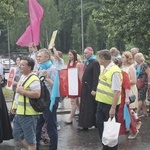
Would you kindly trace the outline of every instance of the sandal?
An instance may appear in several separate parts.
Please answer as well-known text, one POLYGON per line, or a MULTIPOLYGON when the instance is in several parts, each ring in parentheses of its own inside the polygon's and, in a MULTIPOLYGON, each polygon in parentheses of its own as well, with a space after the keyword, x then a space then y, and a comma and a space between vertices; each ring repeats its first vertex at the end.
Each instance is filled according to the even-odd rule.
POLYGON ((72 124, 72 120, 71 122, 65 121, 66 126, 67 125, 71 125, 72 124))

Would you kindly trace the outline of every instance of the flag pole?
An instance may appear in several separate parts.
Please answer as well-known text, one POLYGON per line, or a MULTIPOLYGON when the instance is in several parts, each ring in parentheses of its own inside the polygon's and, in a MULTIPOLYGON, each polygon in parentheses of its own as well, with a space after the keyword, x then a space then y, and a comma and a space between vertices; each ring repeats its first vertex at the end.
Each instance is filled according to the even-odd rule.
POLYGON ((7 20, 7 36, 8 44, 7 42, 8 46, 8 50, 9 62, 9 70, 10 68, 10 43, 9 30, 9 24, 7 20))
POLYGON ((83 29, 84 31, 83 24, 83 0, 81 0, 81 29, 82 43, 82 55, 83 57, 84 45, 84 33, 83 29))

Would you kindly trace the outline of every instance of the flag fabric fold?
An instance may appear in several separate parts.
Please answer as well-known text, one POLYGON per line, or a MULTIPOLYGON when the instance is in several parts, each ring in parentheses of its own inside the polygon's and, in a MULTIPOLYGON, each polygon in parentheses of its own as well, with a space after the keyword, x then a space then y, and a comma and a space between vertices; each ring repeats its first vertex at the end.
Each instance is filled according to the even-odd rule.
POLYGON ((16 43, 17 45, 22 46, 29 46, 29 44, 34 42, 36 44, 34 45, 39 45, 40 37, 40 25, 42 17, 43 17, 44 11, 43 9, 37 1, 38 0, 28 0, 29 18, 30 16, 30 24, 26 29, 26 30, 23 34, 18 40, 16 43))
POLYGON ((57 70, 56 74, 53 85, 50 99, 51 100, 50 107, 49 108, 51 112, 53 109, 53 107, 58 97, 59 99, 60 95, 59 84, 59 73, 57 70))
POLYGON ((128 131, 130 127, 131 122, 129 109, 128 108, 126 104, 124 104, 124 116, 123 117, 125 121, 125 126, 127 130, 128 131))

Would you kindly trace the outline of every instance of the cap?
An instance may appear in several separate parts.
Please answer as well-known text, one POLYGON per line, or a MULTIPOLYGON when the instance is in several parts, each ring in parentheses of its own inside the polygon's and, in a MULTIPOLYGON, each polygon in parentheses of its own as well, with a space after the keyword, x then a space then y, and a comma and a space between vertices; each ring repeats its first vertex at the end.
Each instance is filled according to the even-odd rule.
POLYGON ((88 47, 84 48, 92 52, 93 50, 93 48, 91 47, 88 47))

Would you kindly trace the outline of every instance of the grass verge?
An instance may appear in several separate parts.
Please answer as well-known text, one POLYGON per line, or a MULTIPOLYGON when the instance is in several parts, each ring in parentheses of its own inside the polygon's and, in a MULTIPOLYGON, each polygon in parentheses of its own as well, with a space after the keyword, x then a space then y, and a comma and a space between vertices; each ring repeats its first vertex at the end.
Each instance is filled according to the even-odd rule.
POLYGON ((5 87, 3 89, 3 93, 6 101, 12 101, 13 99, 13 94, 14 92, 13 91, 8 89, 5 87))

